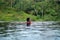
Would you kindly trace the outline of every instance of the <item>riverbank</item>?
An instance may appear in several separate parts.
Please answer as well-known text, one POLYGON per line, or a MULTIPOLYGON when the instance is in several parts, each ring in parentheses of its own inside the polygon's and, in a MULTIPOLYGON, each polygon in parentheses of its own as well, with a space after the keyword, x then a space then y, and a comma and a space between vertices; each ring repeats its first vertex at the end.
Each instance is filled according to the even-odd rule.
POLYGON ((32 21, 59 21, 60 19, 58 17, 58 20, 56 16, 54 19, 54 16, 49 15, 45 15, 42 17, 41 17, 38 15, 36 16, 30 13, 30 14, 27 13, 23 11, 17 11, 13 9, 7 9, 5 10, 0 10, 0 21, 26 21, 26 18, 29 17, 30 17, 32 21))
POLYGON ((20 11, 18 12, 14 10, 10 9, 5 9, 7 10, 0 11, 0 21, 26 21, 26 18, 29 17, 34 21, 40 20, 41 19, 37 16, 33 16, 35 15, 25 13, 24 11, 20 11))
POLYGON ((1 12, 0 15, 0 21, 26 21, 26 18, 29 17, 34 21, 38 20, 40 19, 36 16, 29 14, 25 13, 22 11, 18 12, 13 11, 9 12, 4 13, 6 12, 1 12))

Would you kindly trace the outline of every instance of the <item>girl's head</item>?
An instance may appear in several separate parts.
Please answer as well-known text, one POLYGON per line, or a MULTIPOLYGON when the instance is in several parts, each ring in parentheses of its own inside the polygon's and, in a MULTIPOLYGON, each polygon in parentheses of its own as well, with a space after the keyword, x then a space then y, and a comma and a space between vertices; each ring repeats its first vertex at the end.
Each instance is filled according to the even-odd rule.
POLYGON ((30 18, 27 18, 27 21, 30 21, 30 18))

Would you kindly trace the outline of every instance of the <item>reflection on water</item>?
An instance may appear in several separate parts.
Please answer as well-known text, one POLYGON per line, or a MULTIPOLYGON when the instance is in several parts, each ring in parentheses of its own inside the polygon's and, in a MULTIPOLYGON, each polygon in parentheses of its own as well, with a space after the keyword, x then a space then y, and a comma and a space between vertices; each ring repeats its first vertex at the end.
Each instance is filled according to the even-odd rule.
POLYGON ((45 23, 39 22, 33 22, 31 26, 29 27, 25 26, 27 25, 20 24, 22 25, 14 24, 13 25, 9 24, 10 25, 0 27, 0 40, 60 40, 60 25, 55 24, 54 26, 52 23, 53 22, 43 22, 45 23))

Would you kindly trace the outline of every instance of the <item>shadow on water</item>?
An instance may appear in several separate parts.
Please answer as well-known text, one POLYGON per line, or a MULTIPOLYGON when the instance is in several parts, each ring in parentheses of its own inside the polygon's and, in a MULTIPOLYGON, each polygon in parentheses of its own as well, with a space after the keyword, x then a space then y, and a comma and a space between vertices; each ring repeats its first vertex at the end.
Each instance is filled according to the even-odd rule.
POLYGON ((15 29, 11 27, 9 27, 10 22, 0 22, 0 37, 6 37, 10 34, 7 33, 14 32, 13 30, 15 29), (11 30, 12 30, 12 31, 11 32, 11 30))
POLYGON ((0 40, 60 40, 60 24, 57 22, 42 22, 44 23, 40 22, 32 22, 31 26, 29 27, 27 27, 25 23, 24 25, 22 24, 17 23, 5 22, 0 22, 0 40))
POLYGON ((0 22, 0 38, 2 36, 6 36, 5 33, 6 33, 5 30, 9 29, 7 28, 8 22, 0 22))

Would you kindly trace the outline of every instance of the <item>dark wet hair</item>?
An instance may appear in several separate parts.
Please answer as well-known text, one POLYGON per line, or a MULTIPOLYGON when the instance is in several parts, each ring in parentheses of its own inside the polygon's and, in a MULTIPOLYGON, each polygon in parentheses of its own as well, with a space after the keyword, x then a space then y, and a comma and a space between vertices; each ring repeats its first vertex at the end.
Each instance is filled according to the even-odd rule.
POLYGON ((31 20, 29 19, 31 18, 27 18, 27 21, 31 20))

